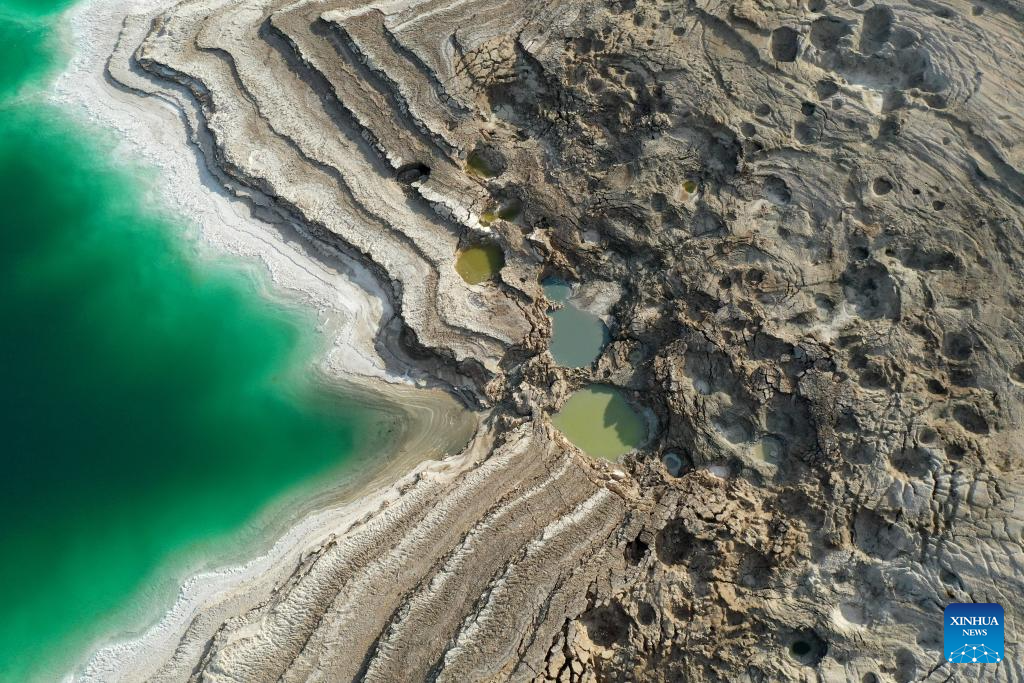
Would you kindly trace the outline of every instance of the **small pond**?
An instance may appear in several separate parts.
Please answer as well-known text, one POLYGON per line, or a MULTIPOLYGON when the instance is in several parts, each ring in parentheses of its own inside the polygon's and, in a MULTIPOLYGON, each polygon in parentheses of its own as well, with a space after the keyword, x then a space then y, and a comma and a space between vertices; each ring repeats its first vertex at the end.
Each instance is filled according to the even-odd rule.
POLYGON ((500 247, 495 244, 484 244, 470 247, 462 250, 457 254, 455 267, 460 276, 469 284, 478 284, 492 279, 501 269, 505 265, 504 256, 500 247))
POLYGON ((500 161, 487 154, 479 148, 469 153, 466 160, 466 169, 470 174, 481 178, 488 179, 496 177, 501 174, 502 170, 500 161))
POLYGON ((647 428, 643 419, 626 401, 617 389, 606 385, 595 385, 576 391, 553 417, 553 422, 571 442, 591 456, 613 461, 643 444, 647 437, 647 428))
POLYGON ((570 285, 557 281, 549 281, 543 285, 545 295, 553 301, 563 305, 560 309, 548 311, 552 324, 552 338, 550 350, 555 362, 562 366, 571 368, 590 367, 598 357, 610 338, 608 329, 602 319, 592 313, 577 306, 571 296, 572 291, 570 285))

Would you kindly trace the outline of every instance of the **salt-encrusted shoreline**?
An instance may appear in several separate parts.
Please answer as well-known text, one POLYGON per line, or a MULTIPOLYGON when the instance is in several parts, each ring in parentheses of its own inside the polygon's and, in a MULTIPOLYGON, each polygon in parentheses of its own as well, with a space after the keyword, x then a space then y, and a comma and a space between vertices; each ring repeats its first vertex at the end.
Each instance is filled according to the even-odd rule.
POLYGON ((54 83, 49 99, 90 125, 115 132, 119 141, 114 153, 125 165, 159 170, 147 201, 195 228, 194 243, 202 259, 232 258, 262 266, 269 278, 260 273, 257 282, 266 283, 266 296, 277 303, 314 310, 325 348, 314 369, 326 382, 347 384, 349 393, 366 394, 366 402, 383 404, 404 415, 403 434, 370 472, 354 472, 337 488, 312 501, 289 501, 294 522, 265 553, 237 566, 194 574, 184 582, 171 609, 139 637, 112 634, 65 676, 68 681, 146 680, 174 652, 195 614, 231 616, 263 601, 276 584, 287 577, 306 554, 396 500, 407 482, 424 476, 451 477, 473 460, 468 453, 442 463, 423 460, 449 451, 469 436, 475 420, 441 392, 413 389, 408 372, 384 361, 374 346, 379 329, 394 313, 384 293, 367 269, 342 255, 318 253, 300 236, 252 217, 249 205, 225 192, 190 145, 181 114, 166 102, 125 92, 111 84, 104 71, 126 15, 152 15, 172 4, 164 0, 90 0, 75 5, 63 18, 63 37, 71 58, 54 83))
POLYGON ((317 312, 320 330, 328 338, 322 369, 334 377, 356 375, 397 381, 402 378, 387 370, 373 343, 381 324, 393 315, 384 293, 364 267, 338 254, 317 254, 297 235, 283 235, 282 226, 273 226, 252 217, 249 206, 225 192, 191 147, 179 113, 168 103, 152 97, 140 97, 112 86, 104 70, 115 45, 124 19, 127 15, 152 15, 175 3, 164 0, 90 0, 75 5, 64 17, 63 32, 71 59, 54 84, 50 98, 68 111, 116 134, 120 141, 114 153, 126 164, 159 169, 160 174, 149 201, 173 214, 183 216, 197 228, 197 242, 201 256, 216 258, 228 255, 264 265, 273 284, 270 298, 301 304, 317 312))
MULTIPOLYGON (((184 582, 173 605, 160 620, 138 637, 111 641, 101 645, 65 677, 65 681, 83 681, 99 683, 149 681, 175 654, 176 650, 198 652, 217 625, 235 615, 244 613, 266 601, 274 589, 287 580, 305 558, 316 553, 327 544, 370 521, 375 513, 395 504, 409 485, 424 478, 442 481, 450 480, 472 465, 479 455, 479 448, 470 447, 453 459, 425 461, 414 452, 405 449, 372 478, 351 480, 339 495, 340 502, 303 517, 277 540, 269 551, 241 565, 193 574, 184 582)), ((482 434, 477 443, 487 443, 482 434)))

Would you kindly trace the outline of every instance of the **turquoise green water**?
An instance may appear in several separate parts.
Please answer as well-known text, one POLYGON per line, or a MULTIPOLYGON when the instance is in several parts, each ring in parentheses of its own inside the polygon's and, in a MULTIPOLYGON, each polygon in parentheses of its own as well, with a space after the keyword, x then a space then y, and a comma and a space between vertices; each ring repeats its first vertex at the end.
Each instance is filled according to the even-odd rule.
POLYGON ((570 368, 583 367, 590 367, 598 357, 610 338, 607 327, 599 317, 578 307, 570 298, 572 289, 564 283, 554 281, 543 284, 546 297, 563 305, 560 309, 550 311, 548 315, 552 322, 552 337, 550 351, 555 361, 561 366, 570 368))
POLYGON ((337 469, 365 447, 380 417, 315 385, 307 368, 316 343, 310 319, 261 301, 251 275, 229 265, 200 264, 177 236, 186 227, 146 211, 139 199, 147 174, 107 165, 112 141, 96 131, 84 131, 32 93, 60 61, 50 39, 58 5, 3 2, 0 14, 0 304, 0 681, 51 680, 109 628, 153 616, 153 601, 167 600, 168 567, 182 568, 196 559, 231 555, 257 536, 261 509, 316 481, 326 486, 337 469))
POLYGON ((574 444, 593 457, 614 460, 642 445, 647 438, 647 428, 643 420, 615 388, 607 385, 593 385, 575 392, 552 418, 553 423, 574 444))

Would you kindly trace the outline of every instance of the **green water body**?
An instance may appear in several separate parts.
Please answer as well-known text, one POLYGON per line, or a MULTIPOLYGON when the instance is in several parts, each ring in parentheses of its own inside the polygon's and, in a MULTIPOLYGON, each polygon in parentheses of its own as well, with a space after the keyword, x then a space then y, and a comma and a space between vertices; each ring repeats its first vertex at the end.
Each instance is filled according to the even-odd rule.
POLYGON ((597 316, 578 307, 571 299, 571 287, 563 282, 551 281, 543 284, 544 293, 550 300, 562 304, 561 308, 549 311, 548 315, 552 322, 552 335, 550 351, 555 361, 561 366, 571 368, 590 367, 598 357, 610 338, 609 332, 604 322, 597 316))
POLYGON ((593 385, 575 392, 552 418, 554 425, 574 444, 591 456, 613 461, 643 444, 647 437, 647 425, 616 388, 605 385, 593 385))
POLYGON ((457 253, 455 267, 460 276, 469 284, 479 284, 487 281, 495 277, 504 265, 504 256, 500 247, 495 244, 484 244, 466 248, 457 253))
POLYGON ((201 263, 180 234, 187 232, 185 223, 146 210, 140 197, 153 176, 144 170, 116 168, 107 163, 114 141, 101 131, 85 130, 37 94, 63 58, 53 39, 60 4, 3 1, 0 11, 0 262, 0 521, 0 681, 52 680, 113 628, 142 628, 173 600, 178 570, 240 554, 266 540, 267 512, 298 491, 329 486, 343 466, 383 437, 380 415, 316 383, 309 366, 318 343, 310 316, 271 305, 259 297, 259 276, 231 263, 201 263))
POLYGON ((467 171, 472 175, 487 179, 495 177, 499 174, 499 169, 495 168, 493 164, 489 162, 487 158, 477 150, 473 150, 467 155, 466 165, 467 171))

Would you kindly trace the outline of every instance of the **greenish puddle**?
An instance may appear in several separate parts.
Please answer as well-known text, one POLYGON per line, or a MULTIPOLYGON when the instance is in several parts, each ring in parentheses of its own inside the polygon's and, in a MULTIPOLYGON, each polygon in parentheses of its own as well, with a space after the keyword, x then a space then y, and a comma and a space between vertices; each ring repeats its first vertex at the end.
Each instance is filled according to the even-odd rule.
POLYGON ((567 368, 590 367, 598 357, 610 338, 608 328, 599 317, 577 306, 571 298, 571 286, 557 281, 549 281, 543 285, 544 293, 550 300, 562 304, 561 308, 549 311, 548 315, 552 322, 552 337, 550 351, 556 363, 567 368))
POLYGON ((501 171, 487 160, 483 154, 476 150, 474 150, 467 155, 466 164, 467 171, 472 175, 487 179, 497 177, 501 171))
POLYGON ((683 182, 679 189, 677 196, 678 199, 683 202, 688 202, 698 190, 699 186, 697 182, 691 179, 688 179, 683 182))
POLYGON ((521 200, 513 198, 502 203, 497 210, 497 217, 509 221, 515 220, 522 212, 523 208, 523 204, 521 200))
POLYGON ((553 417, 553 422, 571 442, 591 456, 613 461, 643 444, 647 437, 647 428, 644 421, 625 400, 617 389, 606 385, 594 385, 575 392, 553 417))
POLYGON ((479 284, 495 277, 504 265, 504 256, 500 247, 495 244, 485 244, 469 247, 458 252, 456 259, 455 268, 464 281, 470 284, 479 284))
POLYGON ((508 221, 513 221, 521 215, 524 206, 520 200, 513 198, 498 205, 497 208, 491 208, 482 212, 479 219, 480 223, 484 226, 490 226, 496 219, 500 219, 508 221))

